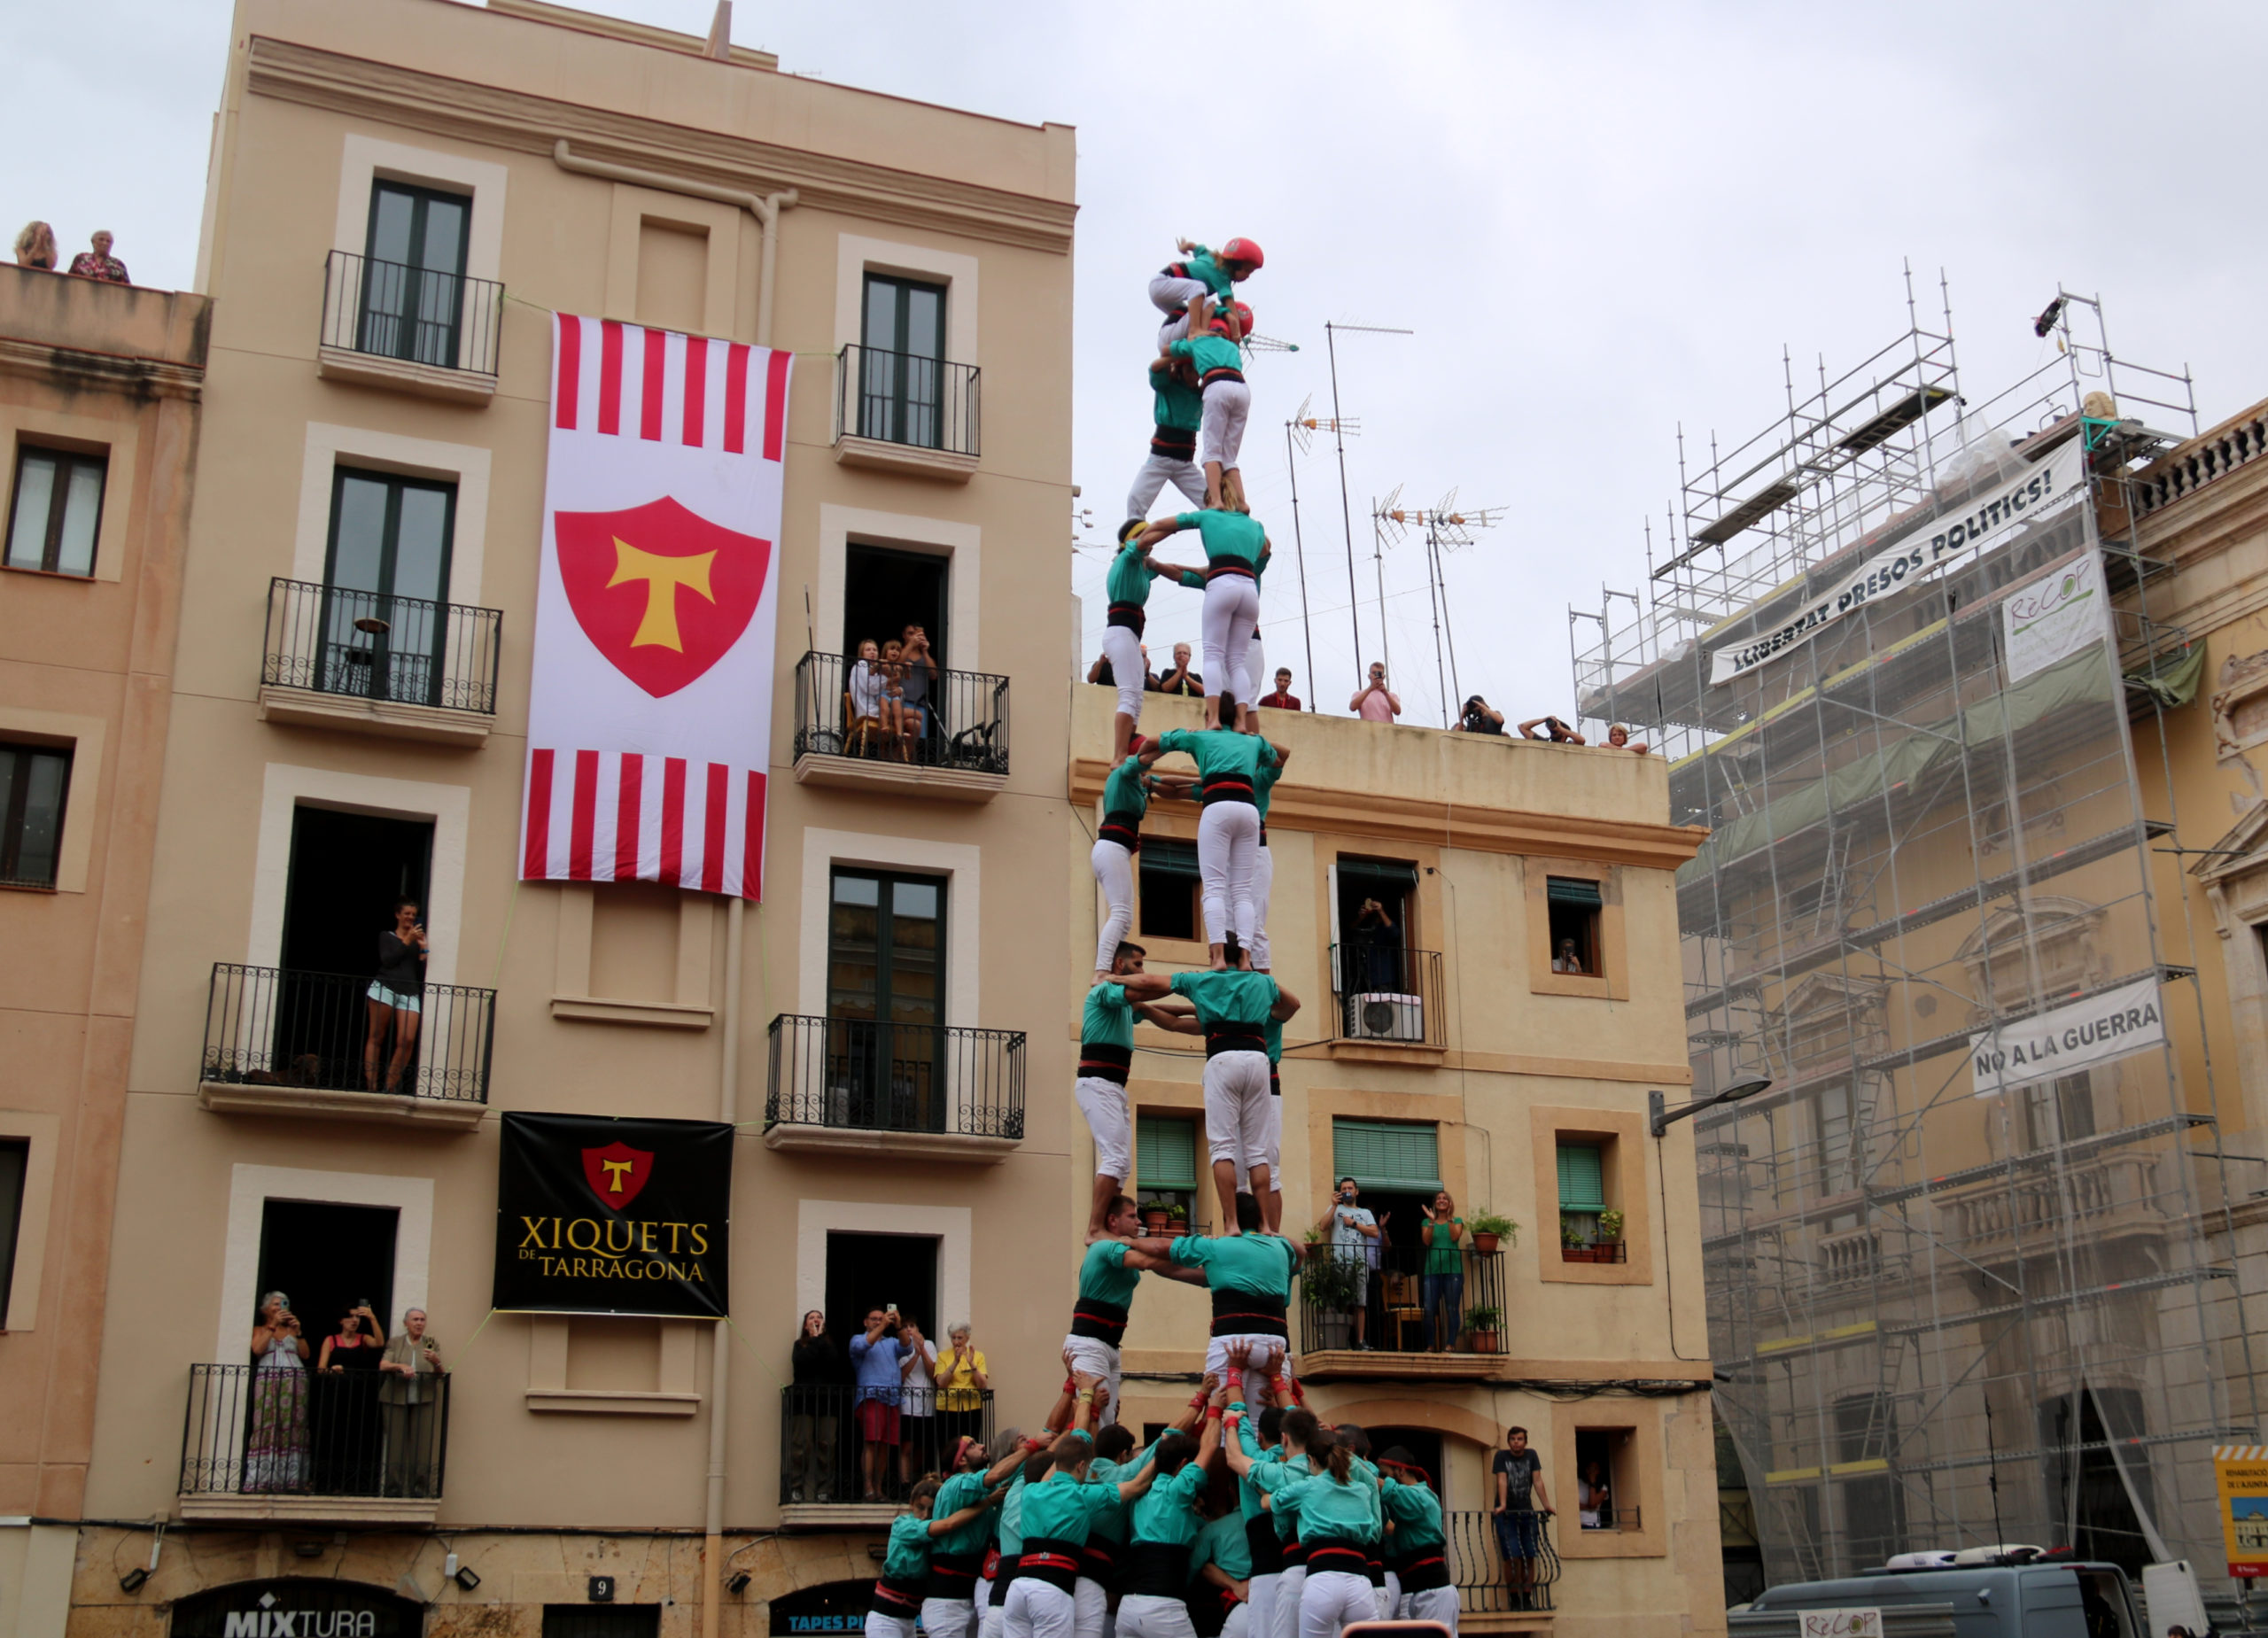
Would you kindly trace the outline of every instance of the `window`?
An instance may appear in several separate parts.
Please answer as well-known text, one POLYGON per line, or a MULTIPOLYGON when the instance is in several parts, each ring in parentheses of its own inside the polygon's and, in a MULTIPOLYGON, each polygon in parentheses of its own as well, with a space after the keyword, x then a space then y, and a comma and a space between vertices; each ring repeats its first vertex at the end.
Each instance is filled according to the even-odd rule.
POLYGON ((470 198, 392 181, 374 182, 367 235, 358 350, 444 368, 457 366, 470 198))
POLYGON ((1592 881, 1553 876, 1546 879, 1552 972, 1597 975, 1600 972, 1599 929, 1603 900, 1598 882, 1592 881))
POLYGON ((29 1145, 27 1139, 0 1140, 0 1331, 4 1331, 8 1322, 7 1307, 12 1284, 22 1207, 27 1186, 29 1145))
POLYGON ((1625 1480, 1633 1463, 1626 1459, 1635 1431, 1628 1429, 1585 1428, 1577 1430, 1574 1435, 1579 1525, 1581 1531, 1636 1530, 1642 1524, 1634 1485, 1626 1492, 1625 1480))
POLYGON ((1192 1118, 1145 1114, 1137 1116, 1136 1196, 1145 1204, 1179 1205, 1186 1219, 1194 1210, 1198 1184, 1196 1123, 1192 1118))
POLYGON ((106 457, 25 446, 19 453, 5 562, 8 567, 85 578, 92 576, 106 473, 106 457))
POLYGON ((1899 1481, 1887 1464, 1898 1450, 1896 1408, 1890 1395, 1878 1391, 1838 1400, 1834 1406, 1837 1471, 1843 1475, 1837 1485, 1842 1506, 1845 1563, 1850 1572, 1881 1564, 1906 1545, 1906 1522, 1899 1481))
POLYGON ((1432 1123, 1379 1122, 1335 1117, 1332 1123, 1334 1179, 1352 1176, 1361 1190, 1431 1196, 1441 1190, 1438 1127, 1432 1123))
POLYGON ((445 672, 443 658, 448 619, 447 604, 456 496, 455 485, 340 467, 335 475, 323 597, 322 653, 316 674, 322 692, 425 704, 438 703, 445 672))
POLYGON ((71 750, 0 744, 0 884, 48 888, 55 885, 72 760, 71 750))
POLYGON ((934 448, 942 446, 941 396, 944 373, 946 286, 873 273, 865 281, 858 434, 865 438, 934 448))
POLYGON ((2027 1086, 2022 1091, 2026 1151, 2035 1151, 2090 1137, 2096 1130, 2090 1075, 2083 1072, 2027 1086))
POLYGON ((1600 1238, 1599 1214, 1608 1208, 1604 1191, 1604 1161, 1603 1147, 1597 1143, 1561 1141, 1557 1146, 1559 1217, 1563 1258, 1567 1253, 1593 1248, 1600 1238))
POLYGON ((830 1123, 913 1130, 943 1130, 947 1090, 942 1079, 945 881, 939 878, 839 868, 831 879, 827 986, 829 1097, 843 1101, 839 1122, 830 1108, 830 1123))
POLYGON ((1139 932, 1142 936, 1195 940, 1201 937, 1201 879, 1193 842, 1146 838, 1137 856, 1139 875, 1139 932))
POLYGON ((1418 878, 1417 866, 1407 861, 1341 857, 1335 861, 1335 913, 1340 945, 1337 963, 1338 989, 1341 995, 1407 996, 1417 990, 1410 967, 1410 912, 1414 905, 1418 878))

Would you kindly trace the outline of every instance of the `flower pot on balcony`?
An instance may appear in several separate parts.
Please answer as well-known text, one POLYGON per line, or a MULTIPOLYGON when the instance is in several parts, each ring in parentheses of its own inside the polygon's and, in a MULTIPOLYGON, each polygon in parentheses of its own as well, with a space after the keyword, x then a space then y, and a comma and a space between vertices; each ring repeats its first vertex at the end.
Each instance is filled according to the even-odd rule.
POLYGON ((1499 1332, 1494 1330, 1485 1331, 1471 1331, 1464 1333, 1470 1340, 1472 1354, 1494 1355, 1501 1353, 1499 1332))
POLYGON ((1146 1232, 1153 1238, 1166 1235, 1169 1230, 1170 1220, 1169 1213, 1163 1207, 1156 1208, 1146 1208, 1143 1212, 1142 1218, 1146 1232))
POLYGON ((1498 1248, 1499 1236, 1492 1232, 1476 1232, 1471 1236, 1472 1248, 1475 1252, 1482 1254, 1494 1254, 1498 1248))
POLYGON ((1330 1254, 1332 1248, 1329 1242, 1320 1239, 1314 1239, 1305 1242, 1305 1254, 1309 1261, 1321 1261, 1330 1254))

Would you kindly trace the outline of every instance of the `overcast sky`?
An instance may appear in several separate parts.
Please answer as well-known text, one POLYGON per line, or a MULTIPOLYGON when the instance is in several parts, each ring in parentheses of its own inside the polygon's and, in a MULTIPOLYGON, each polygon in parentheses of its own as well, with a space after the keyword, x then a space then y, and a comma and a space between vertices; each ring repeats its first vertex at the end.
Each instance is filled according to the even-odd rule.
MULTIPOLYGON (((1907 260, 1932 318, 1946 277, 1966 393, 1981 400, 2043 360, 2029 322, 2058 285, 2101 295, 2119 355, 2194 374, 2205 424, 2268 395, 2268 334, 2257 300, 2268 245, 2256 145, 2268 8, 2253 4, 1242 4, 1199 11, 1101 3, 741 4, 735 42, 778 51, 787 70, 1079 131, 1076 470, 1097 546, 1064 557, 1097 645, 1107 547, 1150 423, 1142 373, 1157 323, 1144 291, 1177 237, 1258 238, 1269 265, 1245 287, 1262 332, 1301 347, 1255 361, 1247 487, 1279 547, 1262 610, 1270 662, 1294 667, 1299 693, 1340 710, 1356 679, 1336 467, 1323 446, 1298 466, 1315 670, 1302 648, 1283 424, 1309 395, 1328 414, 1324 321, 1410 327, 1415 337, 1354 335, 1340 346, 1340 399, 1363 430, 1348 445, 1363 659, 1387 646, 1409 721, 1439 718, 1425 570, 1414 547, 1387 552, 1383 634, 1367 519, 1372 496, 1505 506, 1503 523, 1447 563, 1462 682, 1518 717, 1571 709, 1566 607, 1645 579, 1640 526, 1676 489, 1675 429, 1744 438, 1782 409, 1782 345, 1805 368, 1851 366, 1903 330, 1907 260), (1192 53, 1192 22, 1225 54, 1192 53)), ((141 283, 187 285, 229 17, 224 0, 4 0, 0 46, 8 77, 0 219, 53 221, 67 254, 105 225, 141 283)), ((597 9, 704 33, 711 0, 594 0, 597 9)), ((1198 632, 1196 595, 1161 586, 1152 601, 1153 653, 1198 632)))

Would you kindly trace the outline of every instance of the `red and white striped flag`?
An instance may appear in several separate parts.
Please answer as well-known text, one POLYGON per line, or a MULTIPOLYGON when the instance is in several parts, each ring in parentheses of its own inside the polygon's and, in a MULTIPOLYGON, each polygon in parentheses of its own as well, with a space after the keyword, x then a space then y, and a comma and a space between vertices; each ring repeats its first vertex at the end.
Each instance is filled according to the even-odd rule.
POLYGON ((534 638, 521 875, 528 880, 641 880, 760 899, 777 601, 775 587, 791 353, 558 314, 543 532, 534 638))

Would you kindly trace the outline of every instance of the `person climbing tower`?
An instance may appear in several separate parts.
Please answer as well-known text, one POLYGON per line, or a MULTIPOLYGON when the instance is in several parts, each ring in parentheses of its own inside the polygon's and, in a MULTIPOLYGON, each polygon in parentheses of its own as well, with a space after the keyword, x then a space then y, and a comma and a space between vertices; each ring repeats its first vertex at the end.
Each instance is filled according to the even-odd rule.
POLYGON ((1166 317, 1160 333, 1160 347, 1192 333, 1202 333, 1206 308, 1233 299, 1233 284, 1243 282, 1265 263, 1258 244, 1242 237, 1230 239, 1216 252, 1184 239, 1177 242, 1183 259, 1167 264, 1150 282, 1151 300, 1166 317))

